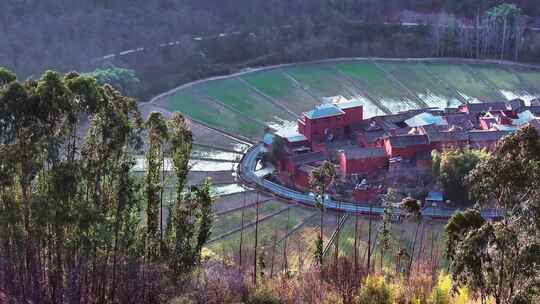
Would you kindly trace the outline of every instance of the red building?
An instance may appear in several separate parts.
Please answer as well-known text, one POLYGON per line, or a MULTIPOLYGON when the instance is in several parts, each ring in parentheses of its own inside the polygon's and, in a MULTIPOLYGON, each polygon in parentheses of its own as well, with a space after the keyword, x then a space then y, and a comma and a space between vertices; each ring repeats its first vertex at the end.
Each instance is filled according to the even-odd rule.
POLYGON ((351 132, 350 126, 355 123, 359 123, 363 121, 363 107, 359 102, 353 101, 348 102, 343 102, 335 104, 321 104, 311 111, 303 113, 302 117, 298 121, 298 131, 306 137, 310 142, 318 142, 328 140, 332 140, 343 137, 351 132))
POLYGON ((384 147, 386 151, 387 156, 391 158, 396 157, 400 157, 404 159, 413 159, 418 152, 429 151, 431 150, 431 146, 428 139, 427 135, 402 135, 400 136, 391 136, 384 139, 384 147))
POLYGON ((388 159, 385 150, 382 148, 356 148, 352 149, 349 149, 339 152, 337 156, 337 160, 340 166, 343 176, 350 176, 351 174, 364 173, 369 173, 383 169, 387 167, 388 159))

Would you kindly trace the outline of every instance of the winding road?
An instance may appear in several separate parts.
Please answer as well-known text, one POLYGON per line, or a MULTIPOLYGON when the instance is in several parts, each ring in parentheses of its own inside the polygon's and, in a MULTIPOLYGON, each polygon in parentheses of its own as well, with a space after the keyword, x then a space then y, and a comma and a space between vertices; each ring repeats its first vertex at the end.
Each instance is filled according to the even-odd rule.
MULTIPOLYGON (((270 181, 266 179, 257 177, 255 173, 258 158, 264 148, 261 142, 250 147, 242 159, 239 168, 239 175, 246 183, 257 186, 265 191, 285 199, 301 203, 306 205, 315 206, 315 198, 313 194, 296 191, 270 181)), ((344 212, 381 216, 384 212, 384 208, 379 206, 371 206, 367 203, 356 203, 336 201, 329 197, 324 200, 325 209, 340 210, 344 212)), ((435 219, 449 219, 455 212, 462 211, 461 209, 426 207, 422 209, 422 216, 435 219)), ((486 209, 481 212, 483 217, 490 220, 502 218, 503 214, 503 210, 496 210, 486 209)), ((401 215, 401 210, 393 208, 392 213, 397 216, 401 215)))

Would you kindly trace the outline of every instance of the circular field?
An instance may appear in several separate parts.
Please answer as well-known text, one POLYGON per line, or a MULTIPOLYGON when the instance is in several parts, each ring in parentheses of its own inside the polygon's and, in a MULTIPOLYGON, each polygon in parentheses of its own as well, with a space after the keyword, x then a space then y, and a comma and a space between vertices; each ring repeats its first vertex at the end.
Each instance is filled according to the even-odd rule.
POLYGON ((527 101, 540 96, 540 70, 532 67, 465 60, 438 60, 343 59, 318 62, 278 66, 249 71, 188 84, 156 98, 152 101, 152 105, 171 111, 180 111, 190 118, 207 125, 244 138, 258 140, 267 125, 276 129, 294 122, 299 114, 312 108, 327 98, 340 95, 348 99, 353 98, 360 100, 364 105, 364 112, 367 117, 392 113, 410 109, 429 107, 453 107, 466 102, 486 102, 510 100, 519 97, 527 101))

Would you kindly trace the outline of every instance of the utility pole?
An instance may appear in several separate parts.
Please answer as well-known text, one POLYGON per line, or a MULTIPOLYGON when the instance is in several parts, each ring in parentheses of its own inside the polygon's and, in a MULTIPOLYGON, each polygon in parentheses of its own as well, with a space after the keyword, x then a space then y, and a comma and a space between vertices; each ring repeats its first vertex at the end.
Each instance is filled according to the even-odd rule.
POLYGON ((287 243, 289 231, 290 213, 290 209, 288 209, 287 212, 287 220, 285 236, 283 248, 284 269, 284 273, 286 274, 288 273, 288 269, 287 250, 287 243))
POLYGON ((367 269, 368 273, 370 273, 371 267, 370 268, 371 262, 371 240, 372 222, 372 202, 370 202, 369 215, 369 219, 368 238, 368 244, 367 263, 367 269))
POLYGON ((355 221, 354 244, 354 265, 355 277, 358 271, 358 249, 357 245, 358 233, 358 205, 355 206, 357 212, 355 214, 355 221))
POLYGON ((253 285, 256 286, 257 284, 257 255, 258 237, 258 233, 259 213, 259 192, 257 192, 256 209, 256 214, 255 231, 254 250, 254 264, 253 281, 253 285))

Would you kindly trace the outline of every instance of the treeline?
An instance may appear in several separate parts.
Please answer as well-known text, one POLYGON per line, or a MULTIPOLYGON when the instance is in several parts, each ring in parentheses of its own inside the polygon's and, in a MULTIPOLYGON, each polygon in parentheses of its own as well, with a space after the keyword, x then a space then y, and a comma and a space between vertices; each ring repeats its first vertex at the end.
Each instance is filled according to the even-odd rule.
MULTIPOLYGON (((256 0, 247 2, 238 0, 224 2, 208 1, 183 1, 161 0, 157 1, 65 0, 50 2, 33 0, 15 1, 3 1, 0 11, 0 63, 15 71, 23 78, 39 75, 49 67, 65 72, 72 70, 93 71, 97 67, 91 59, 126 50, 142 47, 152 49, 141 54, 123 56, 122 60, 112 63, 136 70, 141 80, 154 79, 161 73, 164 81, 174 83, 223 72, 232 66, 281 62, 337 56, 427 56, 438 54, 445 56, 453 54, 449 45, 435 49, 429 29, 420 27, 407 30, 392 28, 380 31, 381 24, 399 22, 401 13, 406 9, 429 15, 444 12, 474 25, 476 16, 501 3, 510 2, 522 9, 522 15, 534 17, 540 15, 538 6, 532 0, 434 1, 412 0, 408 1, 348 0, 332 1, 316 0, 270 1, 256 0), (236 31, 245 34, 201 43, 191 40, 195 36, 203 36, 236 31), (159 43, 181 39, 182 46, 159 48, 159 43), (365 32, 378 36, 370 38, 362 38, 365 32), (289 24, 292 28, 278 28, 289 24)), ((531 50, 524 49, 520 60, 531 61, 538 57, 537 46, 531 46, 531 50)), ((153 89, 143 89, 139 96, 147 97, 157 92, 153 89)), ((535 39, 525 33, 523 45, 534 44, 535 39)))

